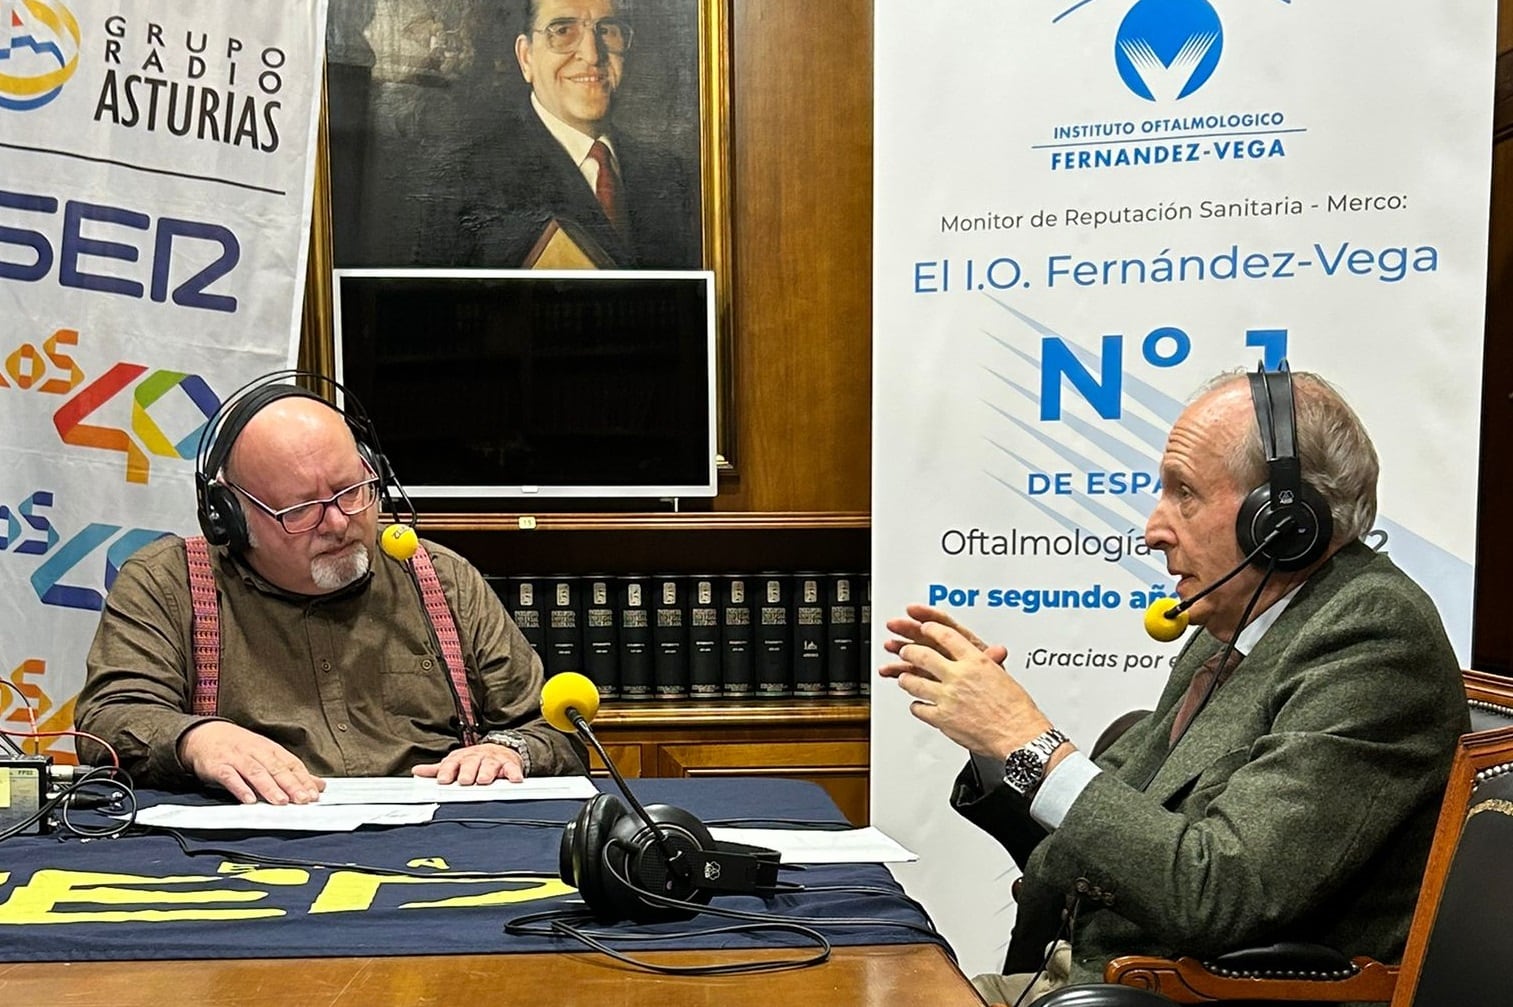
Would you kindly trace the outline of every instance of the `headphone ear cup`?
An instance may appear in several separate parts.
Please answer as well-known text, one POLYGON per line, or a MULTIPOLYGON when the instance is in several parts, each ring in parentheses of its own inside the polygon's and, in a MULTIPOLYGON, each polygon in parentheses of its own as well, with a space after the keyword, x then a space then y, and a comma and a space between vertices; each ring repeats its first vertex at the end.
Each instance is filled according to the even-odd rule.
POLYGON ((626 917, 621 910, 627 892, 604 869, 604 861, 611 836, 616 826, 627 814, 627 809, 613 794, 598 794, 585 805, 576 817, 565 829, 559 850, 559 872, 563 881, 576 887, 584 901, 600 922, 613 922, 626 917))
MULTIPOLYGON (((630 884, 624 884, 605 870, 606 886, 618 903, 620 918, 642 923, 652 923, 691 919, 697 910, 651 904, 637 894, 637 889, 684 902, 707 903, 713 893, 699 888, 695 877, 681 875, 670 867, 667 857, 652 830, 636 816, 627 813, 613 826, 612 842, 605 855, 607 865, 612 865, 630 884)), ((666 805, 650 805, 645 808, 648 818, 657 825, 664 843, 676 856, 714 847, 713 839, 702 822, 686 810, 666 805)))
POLYGON ((1251 490, 1240 506, 1236 520, 1236 536, 1242 552, 1247 555, 1255 553, 1253 563, 1263 566, 1270 565, 1283 572, 1298 571, 1311 565, 1326 553, 1333 534, 1332 514, 1321 494, 1305 481, 1302 485, 1298 499, 1289 504, 1273 503, 1270 483, 1264 483, 1251 490), (1293 522, 1293 528, 1263 548, 1259 546, 1289 517, 1293 522))
POLYGON ((202 533, 211 545, 228 546, 235 552, 244 551, 248 545, 248 534, 245 514, 238 499, 230 488, 218 483, 212 482, 203 487, 201 507, 198 516, 202 533))

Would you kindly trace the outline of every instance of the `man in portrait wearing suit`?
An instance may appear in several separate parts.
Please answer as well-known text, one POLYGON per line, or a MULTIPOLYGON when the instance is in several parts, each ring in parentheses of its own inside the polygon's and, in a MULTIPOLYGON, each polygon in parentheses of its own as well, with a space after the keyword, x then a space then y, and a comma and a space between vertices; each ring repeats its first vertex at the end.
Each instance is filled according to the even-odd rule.
POLYGON ((702 264, 698 240, 698 191, 686 163, 665 145, 640 141, 613 126, 615 103, 637 37, 623 0, 529 0, 513 52, 530 93, 524 106, 506 118, 489 140, 500 147, 487 159, 499 165, 480 201, 463 215, 464 242, 471 240, 470 264, 504 267, 530 266, 557 232, 599 267, 697 268, 702 264))
POLYGON ((1388 557, 1363 543, 1376 517, 1376 452, 1355 413, 1315 374, 1221 375, 1204 388, 1172 427, 1162 459, 1160 495, 1144 533, 1149 547, 1163 552, 1192 622, 1202 627, 1185 644, 1156 706, 1094 761, 1071 744, 1005 669, 1008 650, 985 642, 943 612, 921 605, 888 622, 895 661, 880 668, 911 697, 911 713, 972 753, 950 797, 954 808, 1001 843, 1024 872, 1016 892, 1018 915, 1004 974, 973 980, 988 1000, 1012 1003, 1043 969, 1029 1000, 1056 986, 1100 982, 1106 961, 1123 954, 1205 957, 1280 941, 1308 941, 1390 962, 1400 959, 1457 736, 1470 728, 1458 663, 1433 603, 1388 557), (1273 493, 1289 477, 1296 492, 1273 493))

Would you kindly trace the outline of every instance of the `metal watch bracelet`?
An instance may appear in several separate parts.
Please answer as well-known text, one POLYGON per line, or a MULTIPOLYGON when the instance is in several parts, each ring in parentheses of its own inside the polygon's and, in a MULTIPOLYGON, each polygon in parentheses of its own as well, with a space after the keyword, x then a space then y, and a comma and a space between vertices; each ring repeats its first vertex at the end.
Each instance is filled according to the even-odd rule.
POLYGON ((488 732, 480 739, 482 743, 489 743, 507 747, 515 751, 521 761, 523 775, 529 778, 531 770, 531 757, 526 737, 520 732, 509 729, 503 729, 488 732))

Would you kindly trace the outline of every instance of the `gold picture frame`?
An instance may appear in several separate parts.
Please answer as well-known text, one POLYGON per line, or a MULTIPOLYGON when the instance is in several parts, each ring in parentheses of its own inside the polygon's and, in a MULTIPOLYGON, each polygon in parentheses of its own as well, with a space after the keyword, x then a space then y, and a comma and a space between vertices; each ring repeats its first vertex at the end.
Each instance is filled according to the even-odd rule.
MULTIPOLYGON (((735 472, 735 394, 732 310, 732 206, 731 202, 729 0, 657 0, 656 7, 662 17, 696 19, 697 67, 698 209, 700 266, 714 273, 717 323, 717 460, 722 478, 735 472)), ((331 125, 331 59, 328 55, 318 130, 311 228, 299 366, 335 376, 332 270, 346 265, 428 265, 432 263, 338 261, 333 220, 331 125)), ((387 3, 415 10, 428 7, 427 0, 331 0, 334 13, 342 3, 362 4, 368 11, 387 3)), ((517 11, 516 5, 501 5, 498 0, 473 0, 479 11, 517 11)), ((451 11, 469 6, 467 0, 437 4, 451 11)), ((653 6, 646 0, 640 0, 641 8, 653 6)))

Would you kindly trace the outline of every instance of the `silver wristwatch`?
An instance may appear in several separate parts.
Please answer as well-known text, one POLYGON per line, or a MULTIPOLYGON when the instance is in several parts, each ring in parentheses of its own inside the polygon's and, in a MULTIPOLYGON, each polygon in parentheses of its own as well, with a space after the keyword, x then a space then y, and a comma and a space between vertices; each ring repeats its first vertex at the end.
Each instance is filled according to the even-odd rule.
POLYGON ((1050 757, 1060 746, 1070 740, 1062 731, 1052 728, 1033 739, 1025 745, 1009 753, 1004 762, 1004 784, 1023 796, 1031 796, 1042 783, 1050 757))
POLYGON ((507 747, 515 751, 521 761, 523 775, 529 778, 531 767, 531 757, 526 738, 523 734, 517 731, 508 729, 502 729, 489 732, 479 740, 483 743, 489 743, 507 747))

